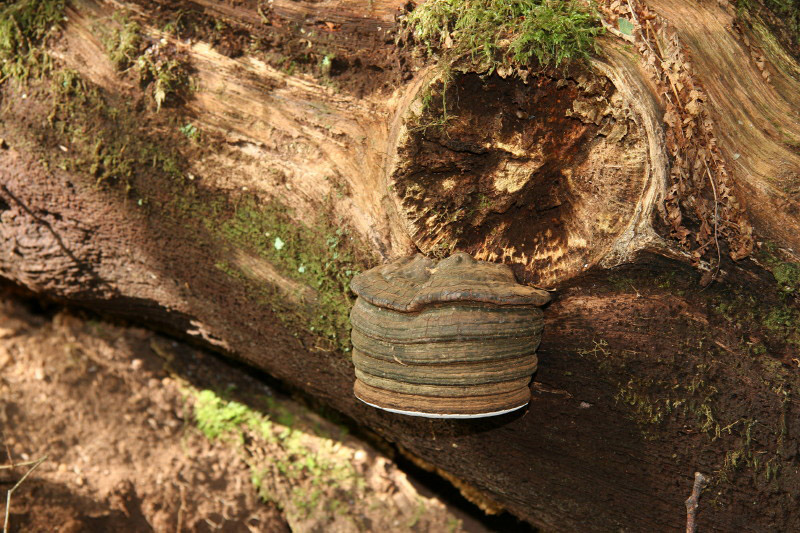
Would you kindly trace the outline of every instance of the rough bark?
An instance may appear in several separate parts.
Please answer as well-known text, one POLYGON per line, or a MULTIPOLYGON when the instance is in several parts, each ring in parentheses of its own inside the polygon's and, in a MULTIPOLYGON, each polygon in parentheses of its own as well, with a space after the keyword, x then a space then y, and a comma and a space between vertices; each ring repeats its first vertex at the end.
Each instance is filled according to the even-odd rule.
POLYGON ((188 335, 266 371, 371 428, 453 481, 489 509, 504 509, 549 531, 665 530, 685 527, 685 500, 696 471, 711 478, 695 518, 700 530, 793 530, 800 526, 793 504, 800 490, 793 392, 797 378, 800 313, 795 300, 800 279, 795 250, 800 249, 799 68, 791 48, 782 46, 756 14, 738 16, 728 2, 601 2, 601 12, 610 29, 591 64, 557 72, 477 73, 457 69, 446 89, 435 64, 394 43, 401 1, 243 2, 72 1, 61 34, 49 44, 58 69, 43 81, 8 81, 0 87, 0 275, 43 294, 188 335), (352 398, 353 366, 347 353, 348 272, 417 250, 436 255, 456 250, 511 264, 520 281, 556 289, 546 319, 530 407, 522 414, 477 421, 428 421, 379 412, 352 398), (152 85, 140 83, 134 66, 120 73, 107 52, 111 29, 127 23, 112 13, 122 10, 140 23, 146 45, 186 66, 193 90, 171 94, 157 113, 152 85), (440 127, 424 127, 441 115, 442 91, 455 117, 440 127), (635 24, 631 37, 615 29, 620 16, 635 24), (162 30, 172 21, 178 35, 162 30))

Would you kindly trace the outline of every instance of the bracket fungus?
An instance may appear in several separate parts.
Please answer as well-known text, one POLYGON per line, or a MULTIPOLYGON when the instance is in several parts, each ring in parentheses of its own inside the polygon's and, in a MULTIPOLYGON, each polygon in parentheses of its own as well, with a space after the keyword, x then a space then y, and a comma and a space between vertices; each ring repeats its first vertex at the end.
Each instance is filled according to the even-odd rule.
POLYGON ((530 397, 528 384, 537 367, 536 349, 540 341, 543 324, 541 307, 551 299, 547 292, 516 283, 511 269, 506 265, 478 261, 466 253, 460 252, 438 262, 419 254, 377 267, 355 277, 350 285, 358 298, 351 312, 353 354, 356 376, 354 392, 358 399, 375 407, 397 413, 435 418, 477 418, 503 414, 526 406, 530 397))

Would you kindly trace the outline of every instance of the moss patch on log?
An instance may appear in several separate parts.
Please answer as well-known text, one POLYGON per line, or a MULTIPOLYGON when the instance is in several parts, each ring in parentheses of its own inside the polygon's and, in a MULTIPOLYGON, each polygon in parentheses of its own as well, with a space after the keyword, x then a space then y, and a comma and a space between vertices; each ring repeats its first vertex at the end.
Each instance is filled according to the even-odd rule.
MULTIPOLYGON (((326 216, 319 216, 313 227, 307 227, 292 220, 286 207, 274 201, 261 205, 252 197, 241 201, 230 218, 218 226, 209 228, 231 247, 248 250, 269 262, 283 275, 313 290, 313 301, 301 301, 302 305, 294 308, 306 310, 298 316, 284 311, 278 315, 290 325, 304 329, 327 340, 335 347, 345 352, 350 350, 349 312, 354 298, 349 288, 350 279, 365 267, 366 261, 359 257, 357 242, 349 231, 340 225, 333 225, 326 216)), ((263 287, 256 287, 256 293, 274 308, 285 308, 285 299, 278 291, 263 287)), ((241 266, 237 267, 230 261, 223 261, 217 267, 239 280, 248 278, 241 266)))
POLYGON ((20 0, 20 1, 7 3, 0 8, 0 83, 8 78, 23 79, 40 76, 49 71, 52 64, 50 56, 40 47, 64 19, 65 0, 20 0))
POLYGON ((98 21, 96 31, 104 44, 109 58, 118 71, 123 72, 133 68, 138 75, 138 81, 141 87, 151 94, 157 111, 166 103, 177 103, 188 98, 192 90, 192 83, 190 75, 191 67, 185 54, 166 41, 158 40, 156 35, 146 35, 141 25, 120 10, 113 14, 110 27, 102 26, 98 21))
MULTIPOLYGON (((138 117, 131 104, 122 103, 110 104, 99 89, 86 81, 75 71, 64 69, 53 74, 50 90, 53 99, 48 121, 52 129, 49 134, 54 135, 59 145, 65 147, 67 151, 59 156, 57 165, 64 170, 89 174, 95 178, 98 184, 105 183, 111 186, 120 186, 128 193, 132 191, 134 178, 145 170, 172 179, 181 178, 186 165, 174 142, 168 142, 161 136, 147 136, 140 128, 141 124, 155 124, 154 119, 138 117)), ((174 119, 167 122, 171 129, 178 128, 174 119)))
POLYGON ((587 59, 594 50, 594 38, 603 31, 597 14, 583 3, 574 1, 558 2, 546 0, 431 0, 418 7, 407 16, 405 22, 419 42, 426 46, 429 52, 438 47, 444 48, 446 54, 451 60, 467 56, 476 63, 485 65, 490 72, 499 67, 527 66, 535 62, 538 67, 559 67, 571 61, 587 59))
MULTIPOLYGON (((670 360, 651 361, 645 354, 617 350, 601 339, 594 341, 592 346, 578 352, 580 356, 595 361, 602 380, 628 374, 630 379, 616 383, 617 393, 613 399, 639 427, 643 438, 656 444, 672 438, 665 426, 673 429, 691 440, 703 440, 690 447, 712 451, 713 457, 704 458, 704 467, 713 469, 712 484, 722 494, 741 476, 749 477, 749 482, 762 487, 776 478, 789 459, 784 449, 786 442, 786 415, 791 403, 791 385, 781 368, 763 367, 758 358, 732 366, 729 355, 708 341, 698 347, 690 346, 670 360), (733 391, 720 389, 710 383, 736 382, 759 374, 772 375, 778 380, 764 379, 758 384, 756 398, 739 398, 733 391), (658 373, 670 378, 657 378, 645 368, 659 368, 658 373), (721 381, 720 375, 728 375, 721 381)), ((675 457, 677 463, 698 459, 675 457)))
MULTIPOLYGON (((623 268, 597 284, 601 294, 615 294, 622 313, 641 317, 631 323, 613 324, 586 346, 575 349, 581 361, 593 365, 599 380, 615 391, 612 403, 624 418, 635 423, 650 454, 668 450, 678 468, 691 468, 711 475, 714 505, 724 506, 738 500, 742 492, 764 495, 793 490, 798 480, 794 463, 799 445, 791 423, 798 409, 793 397, 800 384, 796 371, 800 363, 797 357, 798 309, 796 298, 782 284, 751 263, 749 275, 730 276, 730 281, 718 283, 700 292, 696 275, 679 269, 653 277, 653 271, 642 272, 623 268), (655 338, 653 320, 662 320, 666 324, 662 338, 655 338), (686 456, 675 447, 676 437, 689 449, 704 452, 686 456), (707 308, 708 315, 687 311, 707 308), (672 296, 664 297, 663 289, 668 289, 672 296)), ((775 266, 786 262, 774 257, 775 266)))
MULTIPOLYGON (((352 296, 349 291, 350 278, 371 263, 367 248, 333 216, 331 207, 323 204, 310 227, 294 219, 290 210, 279 202, 244 193, 218 190, 196 182, 190 172, 189 158, 203 156, 214 141, 186 127, 187 121, 178 110, 156 113, 132 102, 110 95, 83 79, 77 72, 65 69, 55 72, 49 81, 35 83, 23 89, 50 105, 49 120, 34 131, 20 132, 29 146, 41 151, 43 146, 53 146, 41 156, 48 164, 90 179, 85 184, 105 190, 125 209, 138 210, 148 218, 152 227, 167 225, 176 237, 183 235, 186 241, 214 252, 199 254, 205 262, 197 267, 207 269, 225 285, 230 285, 257 307, 266 307, 294 332, 306 332, 319 340, 316 346, 329 350, 349 351, 349 312, 352 296), (249 256, 266 265, 273 275, 262 276, 240 259, 249 256), (301 288, 299 297, 288 298, 283 284, 301 288)), ((17 119, 9 115, 7 124, 17 119)), ((34 96, 24 100, 33 104, 34 96)))
POLYGON ((142 42, 141 27, 137 22, 131 20, 120 12, 115 12, 111 19, 120 27, 112 27, 109 33, 102 38, 108 54, 114 66, 119 72, 127 69, 134 65, 141 51, 142 42))

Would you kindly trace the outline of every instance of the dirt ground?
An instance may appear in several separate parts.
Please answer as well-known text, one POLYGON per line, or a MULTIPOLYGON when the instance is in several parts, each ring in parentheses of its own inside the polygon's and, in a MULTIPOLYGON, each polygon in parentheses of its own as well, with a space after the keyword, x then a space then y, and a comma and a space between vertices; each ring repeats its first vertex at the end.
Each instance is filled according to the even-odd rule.
MULTIPOLYGON (((36 304, 12 298, 0 289, 0 464, 12 465, 45 459, 12 494, 9 518, 10 531, 224 531, 228 532, 339 531, 485 531, 483 526, 411 482, 390 458, 347 433, 346 427, 318 415, 235 366, 228 365, 212 355, 140 328, 103 322, 69 311, 36 309, 36 304)), ((0 515, 5 514, 5 496, 31 465, 0 469, 0 515)))

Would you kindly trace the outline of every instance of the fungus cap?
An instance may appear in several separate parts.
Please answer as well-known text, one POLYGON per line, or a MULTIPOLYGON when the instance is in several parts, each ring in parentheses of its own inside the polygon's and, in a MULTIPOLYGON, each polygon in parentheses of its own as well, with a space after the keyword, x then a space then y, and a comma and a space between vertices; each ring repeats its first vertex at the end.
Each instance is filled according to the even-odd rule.
POLYGON ((351 312, 353 359, 356 370, 355 395, 364 402, 382 409, 410 415, 447 418, 470 418, 497 415, 523 407, 529 400, 528 384, 538 362, 535 353, 541 337, 543 322, 540 307, 551 299, 545 291, 517 284, 510 267, 476 260, 466 253, 459 252, 438 263, 419 254, 377 267, 355 277, 350 286, 359 297, 351 312))

